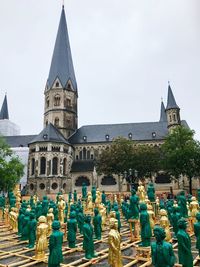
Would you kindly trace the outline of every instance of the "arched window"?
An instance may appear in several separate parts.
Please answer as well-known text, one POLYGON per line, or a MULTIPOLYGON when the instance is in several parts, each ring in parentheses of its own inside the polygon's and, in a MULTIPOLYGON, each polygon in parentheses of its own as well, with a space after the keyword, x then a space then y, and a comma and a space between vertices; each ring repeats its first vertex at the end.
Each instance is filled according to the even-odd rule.
POLYGON ((173 113, 173 120, 176 121, 176 115, 177 114, 173 113))
POLYGON ((36 159, 32 158, 31 163, 31 175, 34 175, 35 173, 35 160, 36 159))
POLYGON ((53 175, 57 175, 58 173, 58 158, 56 157, 53 158, 52 167, 52 173, 53 175))
POLYGON ((81 150, 79 153, 79 157, 81 161, 83 157, 82 153, 83 154, 81 150))
POLYGON ((59 119, 60 118, 56 117, 54 123, 55 126, 58 127, 59 127, 59 119))
POLYGON ((49 98, 48 96, 46 99, 46 107, 48 108, 50 103, 49 98))
POLYGON ((109 186, 116 185, 117 184, 116 179, 111 175, 107 175, 109 176, 105 176, 102 178, 101 185, 105 185, 109 186))
POLYGON ((66 172, 67 162, 66 158, 64 158, 63 163, 63 175, 66 175, 66 172))
POLYGON ((41 175, 46 174, 46 158, 45 157, 41 157, 40 162, 40 173, 41 175))
POLYGON ((90 159, 90 151, 88 149, 87 154, 87 159, 90 159))
POLYGON ((83 151, 83 159, 86 159, 86 148, 84 146, 83 151))
POLYGON ((84 182, 86 185, 86 186, 90 186, 90 179, 89 181, 88 177, 84 176, 79 176, 76 181, 75 184, 75 186, 82 186, 84 182))
POLYGON ((54 98, 54 106, 60 106, 60 96, 58 93, 54 98))
POLYGON ((48 124, 48 120, 46 120, 46 127, 48 124))

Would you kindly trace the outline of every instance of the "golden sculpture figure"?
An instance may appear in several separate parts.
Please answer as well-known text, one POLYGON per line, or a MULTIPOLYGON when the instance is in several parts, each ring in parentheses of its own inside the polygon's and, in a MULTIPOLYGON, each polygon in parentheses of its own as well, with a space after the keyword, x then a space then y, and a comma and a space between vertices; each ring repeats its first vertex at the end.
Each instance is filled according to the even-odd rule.
POLYGON ((121 250, 120 245, 121 239, 120 235, 118 231, 118 223, 117 219, 112 218, 111 220, 110 218, 110 231, 108 235, 109 252, 108 257, 108 263, 113 267, 120 267, 124 266, 122 264, 121 250))
POLYGON ((4 212, 5 224, 8 225, 9 223, 9 208, 7 204, 4 210, 4 212))
POLYGON ((192 228, 193 230, 193 225, 196 221, 196 215, 199 210, 199 205, 197 200, 195 196, 192 196, 191 199, 191 201, 189 205, 190 215, 191 216, 192 228))
POLYGON ((161 215, 160 222, 160 226, 164 229, 166 233, 166 237, 165 239, 168 243, 171 239, 170 224, 168 219, 167 212, 165 209, 161 209, 160 212, 160 217, 161 215))
POLYGON ((89 213, 93 213, 93 208, 92 195, 90 191, 88 192, 87 201, 87 212, 89 213))
POLYGON ((101 191, 100 193, 99 189, 96 190, 96 195, 95 206, 98 208, 101 202, 101 191))
POLYGON ((19 209, 21 205, 21 194, 20 189, 18 189, 15 196, 16 196, 16 207, 19 209))
POLYGON ((48 225, 45 216, 40 216, 38 220, 38 223, 36 231, 36 247, 35 254, 36 252, 35 258, 38 259, 44 259, 45 257, 45 251, 48 247, 47 232, 48 234, 48 225))
POLYGON ((150 226, 151 226, 152 232, 153 234, 153 229, 155 225, 155 221, 156 217, 155 219, 155 213, 154 213, 152 205, 150 204, 151 203, 147 204, 147 211, 149 215, 150 226))
POLYGON ((105 229, 107 216, 106 215, 106 209, 105 205, 101 203, 99 206, 99 212, 102 217, 102 230, 104 230, 105 229))
POLYGON ((33 198, 33 202, 36 206, 36 202, 37 203, 39 199, 38 199, 37 195, 34 195, 33 198))
POLYGON ((138 194, 139 197, 140 201, 140 202, 144 202, 145 204, 145 200, 146 196, 145 188, 142 183, 143 182, 139 181, 138 192, 137 190, 138 194))
POLYGON ((48 231, 48 236, 50 236, 52 232, 52 224, 54 220, 53 208, 50 208, 48 211, 47 217, 48 231))
POLYGON ((61 195, 59 195, 58 208, 58 217, 61 224, 65 223, 64 222, 64 213, 65 207, 66 205, 64 199, 63 201, 63 196, 61 195))

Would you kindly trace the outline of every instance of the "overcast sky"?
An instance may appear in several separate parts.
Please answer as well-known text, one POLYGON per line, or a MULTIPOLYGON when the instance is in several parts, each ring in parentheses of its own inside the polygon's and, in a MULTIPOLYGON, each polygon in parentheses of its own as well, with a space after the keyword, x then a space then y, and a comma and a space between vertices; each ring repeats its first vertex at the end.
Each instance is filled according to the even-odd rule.
MULTIPOLYGON (((168 81, 169 80, 178 105, 181 109, 181 119, 185 119, 191 128, 196 131, 196 138, 200 140, 200 0, 65 0, 65 8, 79 95, 78 104, 79 127, 83 125, 98 124, 155 121, 159 120, 161 96, 166 106, 168 81)), ((0 0, 0 107, 6 91, 7 93, 10 119, 21 127, 21 134, 38 134, 43 128, 44 90, 49 71, 61 10, 62 0, 0 0)))

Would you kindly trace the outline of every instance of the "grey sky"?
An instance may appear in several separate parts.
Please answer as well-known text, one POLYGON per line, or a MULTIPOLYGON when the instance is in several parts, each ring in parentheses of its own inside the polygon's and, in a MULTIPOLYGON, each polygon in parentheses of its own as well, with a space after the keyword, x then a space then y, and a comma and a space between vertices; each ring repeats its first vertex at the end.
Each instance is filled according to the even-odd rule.
MULTIPOLYGON (((161 96, 166 104, 168 80, 169 80, 178 105, 181 109, 181 118, 186 119, 190 127, 196 131, 196 138, 200 139, 200 70, 200 0, 194 0, 69 0, 65 1, 65 7, 73 59, 78 86, 79 98, 78 102, 79 126, 91 124, 155 121, 159 119, 161 96)), ((0 0, 0 78, 0 105, 2 104, 5 92, 7 91, 10 119, 21 127, 21 134, 37 134, 43 129, 44 90, 47 79, 61 11, 61 0, 0 0)))

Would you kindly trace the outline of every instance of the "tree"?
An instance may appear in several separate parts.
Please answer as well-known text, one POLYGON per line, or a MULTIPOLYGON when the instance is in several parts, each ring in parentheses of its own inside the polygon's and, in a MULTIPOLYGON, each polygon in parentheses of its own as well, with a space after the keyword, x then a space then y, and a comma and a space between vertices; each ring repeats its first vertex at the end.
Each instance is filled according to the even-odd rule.
POLYGON ((19 158, 13 154, 13 153, 2 137, 0 137, 0 191, 8 192, 9 191, 13 189, 23 175, 24 173, 24 166, 21 162, 19 158))
POLYGON ((200 174, 200 145, 198 141, 194 140, 194 131, 191 130, 183 126, 179 126, 173 129, 172 133, 169 133, 164 143, 161 148, 163 156, 163 166, 165 170, 178 179, 179 179, 180 175, 184 175, 188 177, 189 181, 189 191, 192 195, 192 178, 200 174))

